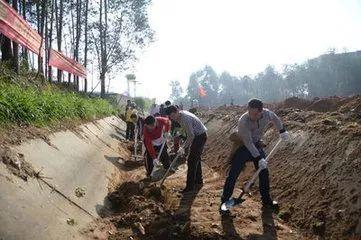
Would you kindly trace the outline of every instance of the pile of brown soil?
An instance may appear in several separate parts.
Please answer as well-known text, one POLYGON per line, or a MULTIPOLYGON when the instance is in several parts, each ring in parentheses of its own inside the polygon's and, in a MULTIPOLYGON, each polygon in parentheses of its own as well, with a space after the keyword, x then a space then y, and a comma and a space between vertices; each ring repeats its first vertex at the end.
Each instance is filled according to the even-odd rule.
MULTIPOLYGON (((309 106, 307 101, 299 101, 295 99, 278 105, 276 112, 284 121, 288 130, 293 134, 293 140, 283 146, 270 161, 271 191, 273 196, 281 202, 281 211, 280 216, 286 221, 292 225, 303 229, 311 234, 315 234, 328 239, 348 239, 361 236, 361 178, 360 174, 361 170, 361 115, 360 110, 361 96, 347 98, 331 97, 333 98, 314 100, 309 106), (289 106, 292 108, 283 108, 279 106, 289 106)), ((231 143, 228 139, 229 134, 236 128, 237 122, 241 112, 222 108, 212 118, 208 125, 211 130, 207 149, 206 162, 224 176, 228 168, 228 162, 231 143)), ((277 135, 271 127, 265 136, 265 142, 271 146, 276 141, 277 135)), ((248 167, 246 171, 241 174, 241 182, 245 181, 253 171, 253 167, 248 167)))
MULTIPOLYGON (((228 137, 236 128, 238 119, 247 109, 243 106, 222 107, 215 110, 207 110, 197 113, 207 125, 209 135, 203 159, 204 186, 192 194, 180 194, 180 189, 185 187, 186 167, 181 165, 179 170, 167 179, 164 189, 160 189, 144 180, 144 168, 132 169, 128 174, 127 181, 113 189, 108 198, 111 203, 111 210, 104 215, 94 232, 106 233, 102 239, 316 239, 358 239, 361 235, 361 225, 360 221, 361 211, 361 176, 361 117, 358 113, 361 97, 353 97, 318 101, 322 99, 315 100, 310 103, 296 101, 297 107, 280 107, 283 103, 269 106, 283 119, 293 138, 289 142, 283 143, 269 163, 271 183, 271 195, 280 202, 280 211, 277 215, 261 208, 257 184, 252 188, 252 197, 246 197, 246 201, 232 211, 236 215, 234 219, 221 217, 219 213, 220 196, 229 164, 229 154, 232 147, 228 137), (302 233, 298 232, 301 227, 302 233)), ((265 134, 266 150, 270 150, 277 140, 278 134, 271 126, 265 134)), ((235 195, 239 194, 239 189, 254 171, 253 164, 247 164, 246 170, 241 174, 240 181, 236 186, 235 195)), ((128 146, 122 142, 124 150, 129 153, 128 146)))
POLYGON ((285 108, 289 108, 304 109, 311 105, 312 103, 312 101, 296 97, 292 97, 287 99, 281 104, 280 103, 280 107, 285 108))

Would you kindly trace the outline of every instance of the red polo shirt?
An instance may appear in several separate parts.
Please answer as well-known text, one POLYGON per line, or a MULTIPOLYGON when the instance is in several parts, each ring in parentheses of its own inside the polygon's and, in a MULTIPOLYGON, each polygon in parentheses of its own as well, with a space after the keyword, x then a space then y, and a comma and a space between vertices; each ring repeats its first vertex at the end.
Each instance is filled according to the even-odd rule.
POLYGON ((152 158, 153 159, 157 158, 157 156, 155 150, 153 146, 158 144, 154 143, 164 141, 162 133, 163 133, 163 127, 165 132, 169 132, 171 124, 170 120, 168 118, 162 117, 157 117, 155 118, 156 122, 156 127, 152 130, 150 131, 146 128, 144 128, 143 133, 144 139, 144 143, 149 154, 152 158))

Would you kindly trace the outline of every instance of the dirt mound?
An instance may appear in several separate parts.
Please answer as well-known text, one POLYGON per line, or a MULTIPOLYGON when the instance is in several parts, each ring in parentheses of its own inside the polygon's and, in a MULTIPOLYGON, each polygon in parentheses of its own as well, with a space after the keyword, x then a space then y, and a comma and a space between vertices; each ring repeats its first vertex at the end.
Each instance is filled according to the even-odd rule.
POLYGON ((284 108, 293 108, 304 109, 308 107, 308 106, 312 104, 312 101, 296 97, 292 97, 287 99, 282 103, 281 102, 281 107, 284 108))
MULTIPOLYGON (((270 162, 271 194, 280 201, 281 205, 280 217, 295 227, 299 227, 312 234, 318 235, 327 239, 348 239, 361 236, 361 179, 360 175, 361 169, 361 96, 356 96, 349 98, 341 98, 335 97, 327 99, 316 99, 309 104, 310 102, 294 98, 278 105, 276 111, 283 119, 287 128, 294 136, 293 140, 282 147, 270 162)), ((208 122, 209 134, 210 135, 207 148, 206 162, 224 176, 228 168, 229 155, 231 147, 231 143, 228 139, 229 134, 236 128, 237 121, 241 113, 223 108, 220 110, 216 110, 212 120, 208 122)), ((278 135, 271 127, 265 136, 265 142, 271 147, 278 135)), ((254 168, 249 166, 241 176, 240 182, 247 180, 254 168)))
POLYGON ((341 98, 337 97, 332 97, 330 98, 318 99, 314 99, 314 101, 305 109, 307 110, 319 112, 330 112, 335 111, 337 110, 339 106, 339 102, 341 101, 341 98))
POLYGON ((104 212, 103 218, 98 220, 83 232, 88 239, 177 239, 213 239, 217 240, 226 239, 276 239, 285 240, 308 239, 301 236, 295 229, 291 229, 286 225, 270 211, 261 210, 260 204, 248 198, 243 207, 235 209, 235 218, 220 217, 219 211, 219 195, 223 182, 218 174, 204 164, 202 168, 204 185, 191 193, 181 194, 180 191, 185 185, 187 170, 185 164, 178 166, 178 170, 167 178, 164 188, 160 189, 151 183, 143 179, 145 173, 141 167, 127 172, 127 181, 116 187, 109 195, 107 200, 110 204, 109 211, 104 212))
POLYGON ((356 114, 359 116, 361 116, 361 96, 356 96, 344 100, 340 103, 341 105, 339 109, 340 112, 344 113, 351 112, 356 114))
POLYGON ((325 98, 315 98, 312 100, 304 99, 296 97, 289 98, 284 101, 280 103, 275 105, 275 109, 279 110, 287 108, 298 109, 310 111, 323 112, 329 112, 338 111, 344 113, 351 111, 361 115, 361 95, 357 95, 352 97, 340 97, 336 96, 325 98))
MULTIPOLYGON (((285 225, 268 210, 262 210, 258 204, 250 199, 247 200, 243 208, 235 209, 236 219, 228 217, 221 217, 218 212, 219 202, 219 192, 221 187, 221 183, 218 175, 205 166, 204 168, 205 172, 204 179, 206 182, 204 187, 194 192, 186 194, 180 194, 179 190, 184 181, 186 171, 183 167, 178 174, 169 180, 167 189, 163 189, 166 193, 164 200, 159 201, 151 199, 143 190, 133 191, 141 194, 128 197, 128 204, 122 205, 124 207, 122 211, 113 214, 105 219, 100 226, 109 225, 106 227, 101 227, 101 232, 108 232, 107 239, 177 239, 181 240, 186 239, 213 239, 217 240, 234 239, 279 239, 300 239, 301 235, 296 232, 285 225), (182 181, 178 181, 181 175, 182 181)), ((127 187, 135 187, 139 184, 127 184, 127 187)), ((118 194, 124 192, 127 196, 129 192, 124 190, 118 194)))
POLYGON ((154 203, 164 203, 166 198, 167 190, 164 188, 161 189, 154 184, 150 184, 145 181, 138 182, 125 182, 120 185, 116 190, 108 195, 108 200, 110 201, 112 210, 115 212, 119 212, 132 211, 138 212, 145 208, 149 205, 157 205, 154 203))
POLYGON ((273 193, 284 203, 284 213, 289 216, 287 220, 300 227, 307 229, 315 234, 332 239, 347 239, 353 236, 361 234, 360 218, 361 214, 360 193, 361 179, 359 173, 361 169, 361 127, 360 122, 355 122, 351 119, 339 113, 316 114, 300 111, 282 116, 289 127, 295 133, 294 140, 288 144, 275 155, 273 163, 271 161, 273 193))
MULTIPOLYGON (((164 189, 159 189, 149 182, 142 180, 145 174, 142 168, 129 170, 126 182, 115 188, 109 195, 111 210, 101 222, 102 233, 107 232, 106 237, 100 239, 279 239, 357 239, 361 233, 360 175, 361 169, 361 118, 357 113, 360 97, 336 99, 338 109, 327 107, 331 112, 308 110, 311 105, 303 104, 304 108, 298 107, 277 108, 280 105, 270 105, 284 121, 288 130, 292 133, 292 141, 283 144, 269 163, 271 182, 271 195, 280 202, 280 211, 277 215, 260 207, 257 183, 251 191, 251 195, 242 205, 232 210, 236 218, 222 218, 219 213, 220 196, 228 166, 231 144, 227 137, 236 129, 238 117, 247 109, 243 106, 222 107, 215 110, 207 110, 197 113, 207 124, 209 137, 205 149, 204 161, 202 166, 204 185, 192 194, 180 194, 180 190, 184 188, 187 169, 182 164, 177 171, 166 180, 164 189), (299 227, 306 233, 302 234, 298 231, 299 227)), ((241 175, 240 181, 236 186, 235 195, 239 194, 239 188, 255 170, 251 163, 241 175)), ((265 136, 268 151, 275 143, 279 134, 270 127, 265 136)), ((322 111, 326 108, 318 108, 322 111)))
POLYGON ((129 239, 129 236, 137 237, 142 237, 146 231, 148 235, 147 227, 153 223, 157 218, 169 216, 165 209, 165 203, 168 193, 166 188, 160 188, 153 184, 146 181, 139 181, 137 182, 131 181, 129 182, 125 182, 118 186, 114 192, 109 193, 107 199, 110 205, 110 211, 104 211, 101 216, 105 219, 100 220, 104 225, 108 225, 108 229, 113 229, 114 233, 110 235, 111 239, 129 239), (115 230, 110 226, 115 226, 115 230))

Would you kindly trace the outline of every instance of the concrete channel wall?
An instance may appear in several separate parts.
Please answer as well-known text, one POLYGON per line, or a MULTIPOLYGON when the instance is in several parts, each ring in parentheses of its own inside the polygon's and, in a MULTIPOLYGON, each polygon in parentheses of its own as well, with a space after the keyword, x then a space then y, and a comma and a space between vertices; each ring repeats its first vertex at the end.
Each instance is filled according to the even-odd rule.
POLYGON ((25 160, 29 162, 37 172, 41 170, 42 179, 32 178, 25 181, 11 174, 4 164, 0 163, 0 239, 13 240, 24 239, 28 240, 53 239, 84 239, 80 231, 96 218, 104 203, 104 199, 108 192, 108 183, 115 174, 121 174, 115 162, 119 158, 118 145, 119 141, 124 135, 125 123, 117 117, 109 117, 98 121, 80 126, 80 131, 66 131, 58 132, 49 136, 50 142, 39 139, 35 139, 11 148, 15 153, 24 155, 25 160), (75 190, 79 187, 86 192, 82 198, 75 195, 75 190), (72 225, 67 223, 67 219, 74 219, 76 224, 72 225))

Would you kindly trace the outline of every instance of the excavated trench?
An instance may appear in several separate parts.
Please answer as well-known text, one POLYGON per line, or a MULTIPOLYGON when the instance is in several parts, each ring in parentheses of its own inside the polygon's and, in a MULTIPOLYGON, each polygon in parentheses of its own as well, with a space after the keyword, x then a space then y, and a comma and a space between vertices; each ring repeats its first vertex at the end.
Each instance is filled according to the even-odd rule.
MULTIPOLYGON (((83 125, 76 131, 67 131, 55 133, 46 141, 35 139, 17 146, 7 147, 2 159, 8 165, 0 164, 0 239, 196 239, 357 239, 361 236, 360 223, 360 178, 358 174, 360 170, 361 129, 357 118, 343 116, 344 113, 322 113, 299 110, 279 110, 294 138, 289 143, 283 144, 270 162, 271 194, 281 202, 281 210, 278 214, 261 208, 256 184, 244 203, 233 210, 234 218, 221 217, 218 212, 219 203, 231 145, 227 137, 235 127, 237 118, 244 109, 232 107, 201 115, 209 130, 209 137, 205 150, 203 165, 204 185, 196 193, 181 195, 180 190, 184 188, 187 168, 185 164, 180 164, 176 172, 168 177, 163 188, 159 188, 157 184, 144 179, 145 173, 141 163, 135 163, 130 156, 130 144, 123 141, 125 124, 119 119, 114 117, 83 125)), ((270 129, 265 136, 268 151, 276 142, 276 133, 270 129)), ((238 181, 241 186, 253 172, 253 168, 249 165, 238 181)))
MULTIPOLYGON (((225 145, 216 154, 213 150, 215 141, 221 142, 219 134, 227 135, 233 128, 220 119, 210 116, 205 116, 203 120, 207 123, 209 130, 209 142, 206 147, 205 160, 202 165, 204 180, 204 185, 196 193, 181 195, 180 190, 184 188, 187 168, 185 164, 180 164, 176 173, 168 177, 163 188, 158 188, 159 183, 150 182, 144 179, 145 174, 142 167, 133 169, 127 172, 129 178, 110 192, 107 198, 110 203, 108 208, 103 211, 102 218, 98 220, 97 226, 93 225, 84 232, 89 239, 211 239, 312 239, 312 237, 301 234, 296 227, 290 227, 272 211, 262 208, 258 198, 250 197, 238 208, 234 209, 234 218, 222 217, 218 212, 220 197, 224 181, 223 166, 219 168, 210 159, 226 158, 229 143, 225 141, 225 145)), ((130 148, 127 144, 121 143, 122 148, 130 148)), ((240 193, 237 188, 235 194, 240 193)), ((245 174, 250 175, 251 170, 245 174)))
POLYGON ((97 218, 104 204, 104 200, 113 184, 115 186, 124 181, 124 177, 119 170, 122 166, 121 161, 127 158, 127 152, 119 147, 119 141, 122 137, 125 123, 116 117, 110 117, 105 119, 82 125, 74 131, 63 131, 52 134, 45 139, 34 139, 18 145, 4 145, 0 147, 1 156, 3 161, 0 165, 0 239, 86 239, 81 231, 97 218))

